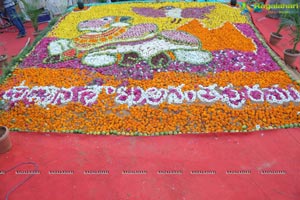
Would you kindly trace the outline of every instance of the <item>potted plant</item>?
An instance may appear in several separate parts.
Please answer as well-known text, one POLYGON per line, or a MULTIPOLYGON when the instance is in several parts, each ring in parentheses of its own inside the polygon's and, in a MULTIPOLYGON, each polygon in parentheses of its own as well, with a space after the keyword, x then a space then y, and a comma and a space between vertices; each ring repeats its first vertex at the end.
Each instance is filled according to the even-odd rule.
POLYGON ((237 0, 230 0, 230 5, 232 6, 236 6, 237 2, 237 0))
POLYGON ((289 14, 288 17, 282 19, 282 20, 284 24, 288 24, 290 28, 291 36, 292 49, 285 49, 284 54, 284 59, 285 63, 291 66, 292 66, 295 61, 300 55, 300 51, 296 49, 300 41, 300 9, 299 6, 297 10, 296 8, 295 11, 289 14))
POLYGON ((84 9, 84 2, 82 0, 78 0, 77 3, 78 9, 80 10, 84 9))
MULTIPOLYGON (((11 146, 12 146, 11 141, 9 135, 9 129, 7 127, 3 126, 0 125, 0 153, 4 153, 10 150, 11 146)), ((7 103, 4 102, 4 100, 0 100, 0 113, 2 109, 3 110, 9 109, 8 108, 8 107, 7 103)))
POLYGON ((2 69, 2 68, 8 57, 9 56, 5 53, 6 51, 6 49, 3 43, 0 42, 0 45, 3 49, 3 53, 0 54, 0 69, 2 69))
POLYGON ((8 128, 4 126, 0 126, 0 152, 1 154, 6 152, 10 150, 12 145, 11 142, 9 133, 9 129, 8 128))
MULTIPOLYGON (((90 6, 86 6, 83 0, 78 0, 77 3, 77 7, 76 7, 72 10, 77 11, 87 10, 89 7, 90 6)), ((104 2, 102 1, 104 0, 100 1, 98 2, 104 2)))
POLYGON ((0 68, 2 68, 2 67, 6 61, 7 59, 7 54, 1 54, 0 57, 0 68))
POLYGON ((38 18, 40 14, 44 11, 44 8, 41 8, 39 5, 39 0, 32 0, 28 2, 24 0, 21 0, 22 4, 23 3, 25 10, 26 13, 30 19, 35 32, 34 31, 34 35, 37 35, 39 33, 38 24, 38 18))
POLYGON ((280 23, 276 32, 271 32, 269 42, 271 43, 269 44, 276 45, 283 37, 280 33, 280 32, 284 27, 284 26, 280 21, 280 23))
POLYGON ((282 13, 280 18, 280 22, 278 26, 278 28, 276 32, 272 32, 270 35, 270 39, 269 40, 270 44, 275 45, 284 37, 280 34, 280 32, 282 29, 287 27, 290 26, 290 23, 285 20, 286 19, 290 17, 291 16, 287 13, 282 13))

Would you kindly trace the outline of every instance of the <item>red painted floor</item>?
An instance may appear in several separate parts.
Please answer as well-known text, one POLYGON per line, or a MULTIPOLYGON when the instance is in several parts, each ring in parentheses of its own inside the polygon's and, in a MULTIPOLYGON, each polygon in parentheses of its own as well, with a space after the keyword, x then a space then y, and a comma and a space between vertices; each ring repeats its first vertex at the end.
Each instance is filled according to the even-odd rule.
MULTIPOLYGON (((36 162, 41 173, 35 176, 13 193, 9 199, 57 199, 173 199, 250 199, 278 199, 282 200, 299 199, 300 193, 300 161, 299 157, 300 153, 299 143, 300 139, 299 129, 287 129, 244 134, 194 135, 187 135, 152 137, 93 136, 69 134, 17 133, 12 134, 13 147, 11 151, 0 156, 0 170, 6 170, 21 162, 36 162), (48 174, 58 170, 73 171, 74 175, 63 175, 48 174), (109 171, 108 174, 89 175, 83 174, 89 170, 100 171, 109 171), (145 174, 121 174, 125 171, 143 171, 145 174), (206 171, 216 174, 195 174, 194 171, 206 171), (231 170, 237 173, 247 172, 245 174, 229 174, 231 170), (162 174, 169 171, 178 174, 162 174)), ((0 198, 3 199, 6 192, 28 175, 17 174, 13 172, 0 176, 0 198)), ((21 166, 18 173, 26 172, 23 170, 33 170, 34 166, 21 166)))
MULTIPOLYGON (((197 135, 188 135, 148 137, 96 136, 69 134, 31 133, 13 132, 11 136, 13 147, 10 152, 0 155, 0 199, 5 199, 5 195, 15 186, 28 176, 23 174, 35 169, 33 165, 27 165, 21 166, 6 174, 1 173, 23 162, 36 162, 40 173, 35 175, 16 190, 10 194, 8 200, 21 200, 25 199, 40 200, 106 199, 110 200, 137 199, 168 199, 173 200, 177 199, 230 200, 240 199, 247 200, 300 200, 300 128, 246 133, 197 135), (105 174, 87 174, 90 170, 99 171, 105 174), (132 172, 142 172, 142 174, 126 174, 125 171, 132 172), (70 174, 56 174, 59 172, 67 172, 70 174)), ((0 42, 5 42, 10 56, 17 54, 26 42, 28 38, 15 39, 16 33, 0 33, 0 42)), ((264 19, 269 21, 270 30, 260 29, 267 36, 276 26, 276 20, 264 19)), ((30 24, 26 24, 28 36, 32 38, 30 24)))
MULTIPOLYGON (((18 30, 13 26, 3 29, 0 30, 0 44, 4 44, 0 46, 0 54, 4 54, 2 53, 8 54, 10 61, 12 57, 17 56, 20 52, 27 42, 28 40, 32 43, 35 39, 35 35, 34 37, 33 34, 34 31, 32 27, 30 22, 27 22, 23 24, 25 28, 27 33, 26 37, 16 39, 17 33, 18 35, 18 30)), ((43 23, 39 25, 39 30, 43 30, 48 24, 47 23, 43 23)))

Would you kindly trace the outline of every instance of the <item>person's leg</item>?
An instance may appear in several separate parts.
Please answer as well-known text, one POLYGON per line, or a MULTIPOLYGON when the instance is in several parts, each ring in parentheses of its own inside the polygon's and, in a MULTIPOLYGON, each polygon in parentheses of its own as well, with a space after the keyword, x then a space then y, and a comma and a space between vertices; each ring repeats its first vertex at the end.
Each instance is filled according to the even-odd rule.
POLYGON ((6 10, 7 14, 12 22, 17 28, 19 31, 19 35, 21 35, 22 36, 26 34, 25 29, 22 22, 17 13, 14 6, 13 6, 6 8, 6 10))

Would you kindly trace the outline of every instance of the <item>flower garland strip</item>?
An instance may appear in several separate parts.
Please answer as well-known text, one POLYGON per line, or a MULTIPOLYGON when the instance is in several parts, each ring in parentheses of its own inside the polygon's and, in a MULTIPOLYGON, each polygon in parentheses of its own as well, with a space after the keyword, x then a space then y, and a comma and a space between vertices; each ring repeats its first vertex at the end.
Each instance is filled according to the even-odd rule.
POLYGON ((199 38, 202 43, 202 48, 206 50, 212 51, 229 49, 233 50, 242 51, 255 51, 256 47, 253 42, 251 38, 247 38, 235 27, 231 23, 227 22, 221 27, 216 29, 212 29, 212 30, 205 28, 200 24, 198 20, 195 19, 190 22, 178 28, 178 30, 184 31, 190 33, 195 36, 199 38))
POLYGON ((24 80, 26 81, 26 85, 31 88, 37 86, 50 86, 50 85, 61 88, 82 87, 93 84, 95 80, 102 80, 100 83, 108 86, 119 87, 119 86, 134 87, 138 86, 145 90, 151 87, 166 88, 170 85, 174 86, 184 84, 184 90, 190 90, 199 89, 198 85, 202 85, 206 87, 213 84, 216 84, 221 87, 225 87, 230 84, 234 84, 235 88, 240 88, 246 85, 251 86, 258 84, 262 88, 267 88, 277 84, 280 88, 287 89, 289 85, 293 87, 297 90, 300 90, 300 85, 290 79, 286 73, 282 71, 264 72, 257 73, 253 72, 244 72, 240 71, 236 72, 229 72, 211 73, 206 76, 183 72, 163 72, 155 73, 154 79, 144 80, 127 79, 121 80, 112 78, 112 76, 102 74, 98 72, 88 70, 72 69, 28 68, 23 69, 17 68, 14 72, 14 74, 11 78, 7 80, 5 84, 0 85, 0 93, 10 89, 15 86, 21 85, 24 80))

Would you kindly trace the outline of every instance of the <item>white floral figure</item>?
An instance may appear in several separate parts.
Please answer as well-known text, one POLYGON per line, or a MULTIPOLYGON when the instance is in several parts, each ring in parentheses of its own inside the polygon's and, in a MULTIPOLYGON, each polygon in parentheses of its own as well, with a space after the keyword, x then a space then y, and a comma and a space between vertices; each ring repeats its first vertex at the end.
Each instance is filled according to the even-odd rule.
POLYGON ((73 40, 60 39, 49 43, 49 50, 50 58, 46 58, 46 62, 51 62, 51 57, 55 56, 52 61, 55 62, 75 58, 79 50, 83 55, 81 62, 89 66, 98 67, 108 66, 117 63, 123 66, 131 66, 141 61, 145 61, 153 68, 162 68, 167 66, 173 60, 197 65, 210 62, 212 58, 211 52, 201 50, 201 43, 197 38, 190 34, 182 31, 172 30, 167 30, 159 32, 158 28, 155 24, 147 23, 138 24, 132 26, 130 22, 131 17, 123 16, 108 16, 103 18, 84 21, 78 24, 78 30, 86 33, 73 40), (118 56, 122 58, 118 61, 118 56))

